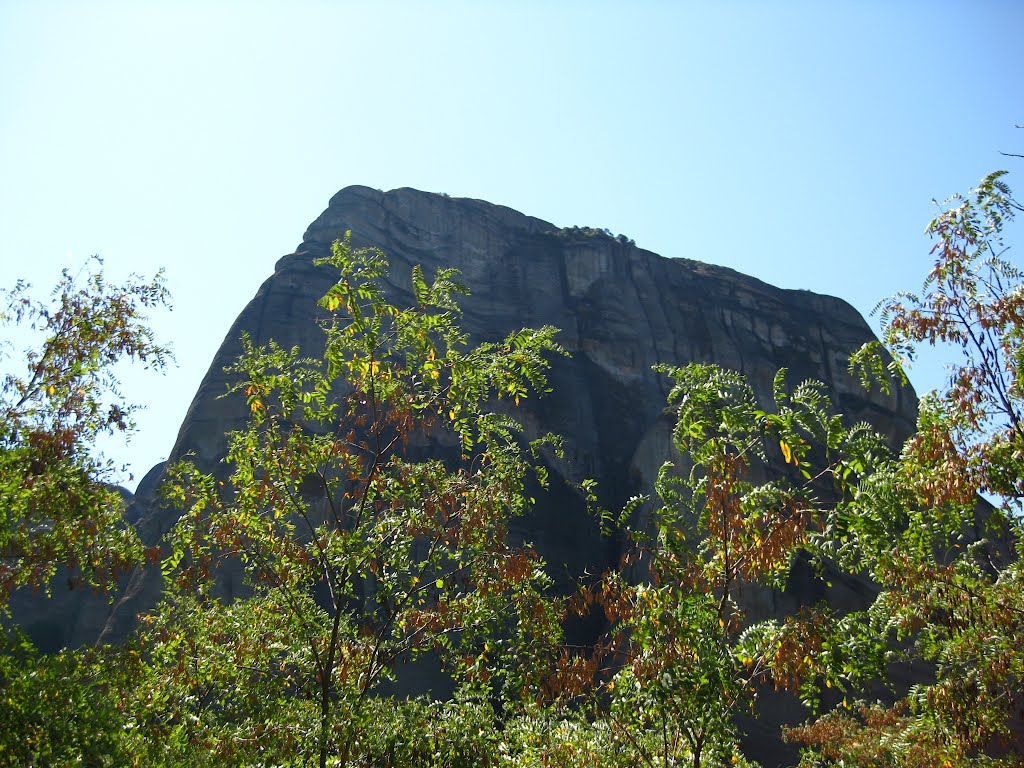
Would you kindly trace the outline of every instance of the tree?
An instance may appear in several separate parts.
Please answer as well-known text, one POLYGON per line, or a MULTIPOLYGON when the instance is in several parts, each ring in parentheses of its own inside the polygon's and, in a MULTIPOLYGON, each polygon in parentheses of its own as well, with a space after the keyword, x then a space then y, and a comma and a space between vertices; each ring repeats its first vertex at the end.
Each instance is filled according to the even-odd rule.
POLYGON ((220 765, 270 761, 349 765, 369 757, 384 698, 402 662, 434 657, 466 684, 496 698, 516 699, 543 668, 560 635, 558 604, 547 593, 550 585, 539 557, 527 544, 510 538, 507 523, 529 507, 528 480, 546 480, 538 452, 558 448, 551 435, 526 444, 519 423, 492 408, 498 398, 514 404, 546 387, 547 355, 562 353, 552 328, 517 331, 501 341, 470 346, 459 324, 458 295, 465 292, 452 270, 441 270, 430 283, 418 266, 411 271, 412 307, 390 304, 380 284, 389 264, 378 250, 353 250, 345 239, 319 264, 339 271, 339 280, 321 300, 326 349, 321 360, 273 344, 259 348, 246 339, 230 393, 245 398, 252 416, 246 428, 229 436, 229 474, 223 481, 186 463, 173 469, 168 497, 184 511, 170 539, 171 554, 164 563, 169 595, 146 629, 153 692, 138 717, 165 742, 220 765), (217 595, 217 574, 241 566, 250 592, 232 601, 217 595), (445 458, 423 459, 428 444, 443 447, 445 458))
MULTIPOLYGON (((823 385, 807 381, 788 394, 784 370, 776 377, 773 408, 763 409, 743 376, 714 365, 693 364, 683 367, 662 366, 660 370, 675 381, 668 399, 677 412, 672 446, 683 461, 665 463, 656 482, 658 501, 648 529, 632 532, 639 548, 626 562, 647 564, 650 583, 631 584, 615 573, 587 598, 603 607, 614 628, 607 649, 611 660, 607 715, 613 730, 634 747, 637 761, 653 767, 684 764, 694 767, 745 763, 734 718, 753 706, 759 687, 774 677, 778 684, 809 688, 808 676, 788 663, 790 644, 784 639, 809 621, 806 614, 750 627, 741 594, 757 584, 783 588, 793 561, 836 512, 843 488, 861 474, 871 453, 883 447, 882 439, 863 424, 848 430, 830 410, 823 385), (813 476, 809 469, 812 457, 822 464, 813 476)), ((627 523, 644 499, 638 497, 621 513, 620 524, 627 523)))
POLYGON ((15 630, 0 637, 0 723, 0 768, 21 768, 28 766, 113 766, 130 764, 130 743, 125 737, 122 714, 117 709, 115 691, 126 683, 117 665, 109 664, 103 654, 91 649, 76 651, 63 650, 51 655, 41 654, 15 630))
MULTIPOLYGON (((0 391, 0 612, 5 611, 11 590, 21 587, 47 589, 58 567, 70 568, 69 582, 107 589, 121 572, 142 559, 142 549, 132 529, 123 522, 121 496, 103 481, 111 477, 113 465, 96 454, 96 439, 103 434, 130 431, 134 406, 126 404, 118 391, 116 364, 125 359, 161 370, 169 359, 168 349, 155 341, 145 313, 167 304, 168 296, 161 274, 148 282, 134 276, 120 285, 109 283, 98 267, 83 279, 65 270, 47 302, 34 299, 24 281, 2 294, 7 305, 0 313, 0 323, 15 327, 23 336, 34 331, 42 337, 39 347, 24 352, 24 369, 5 372, 0 391)), ((4 343, 10 356, 14 342, 4 343)))
MULTIPOLYGON (((131 431, 134 406, 127 405, 118 391, 116 366, 125 359, 161 370, 170 357, 167 348, 155 342, 145 313, 167 304, 168 296, 160 274, 148 282, 134 276, 120 284, 108 283, 96 258, 85 278, 64 270, 48 301, 34 299, 23 281, 5 293, 0 320, 14 336, 3 344, 9 363, 0 388, 0 617, 8 616, 10 592, 21 587, 47 592, 59 568, 68 569, 68 584, 104 589, 114 586, 118 574, 142 560, 143 548, 133 530, 122 520, 123 499, 116 489, 106 484, 115 467, 97 454, 96 439, 105 434, 131 431), (39 345, 26 351, 21 361, 13 357, 14 339, 31 339, 33 332, 41 338, 39 345)), ((102 657, 90 651, 40 655, 16 629, 5 629, 0 644, 0 765, 118 765, 127 761, 120 720, 111 691, 118 668, 104 666, 102 657)))
MULTIPOLYGON (((889 387, 889 374, 903 380, 900 361, 910 361, 918 344, 943 344, 959 353, 945 388, 922 398, 917 430, 898 457, 881 465, 855 489, 841 526, 821 538, 822 551, 842 554, 847 566, 867 571, 881 587, 872 609, 854 618, 874 648, 889 646, 884 659, 922 660, 932 665, 934 681, 916 686, 893 702, 861 701, 790 732, 790 738, 807 745, 806 765, 1019 765, 1024 759, 1024 739, 1014 723, 1023 712, 1024 668, 1024 572, 1022 568, 1021 501, 1024 488, 1024 285, 1021 272, 1007 259, 1002 230, 1020 208, 999 172, 989 175, 969 197, 953 197, 927 229, 934 239, 936 261, 920 296, 905 293, 881 303, 885 345, 896 357, 888 372, 875 344, 857 356, 865 378, 889 387), (978 493, 999 505, 997 509, 979 499, 978 493)), ((831 631, 813 657, 824 678, 842 687, 869 670, 841 634, 831 631)), ((876 660, 869 671, 885 672, 876 660)))
MULTIPOLYGON (((866 424, 851 425, 833 411, 824 386, 811 380, 790 390, 780 370, 770 408, 759 404, 744 376, 712 365, 661 368, 676 382, 669 399, 677 411, 672 443, 683 462, 665 464, 655 485, 659 500, 648 532, 634 532, 639 548, 630 562, 647 563, 651 584, 634 585, 615 573, 584 595, 584 606, 600 604, 613 625, 611 639, 601 648, 605 698, 595 710, 636 762, 650 765, 739 763, 733 718, 767 682, 795 692, 815 711, 843 696, 842 703, 786 736, 805 745, 804 765, 1021 765, 1021 734, 1010 729, 1024 690, 1021 509, 1024 457, 1024 288, 1019 271, 1006 260, 1000 233, 1019 207, 998 173, 987 178, 969 200, 958 198, 931 223, 938 258, 922 299, 906 293, 881 305, 889 358, 878 343, 867 345, 850 360, 865 382, 904 380, 901 365, 920 342, 954 344, 963 354, 945 390, 922 399, 917 432, 897 454, 866 424), (879 592, 868 609, 841 614, 826 604, 804 606, 796 615, 749 626, 740 594, 753 584, 782 587, 796 557, 807 557, 823 579, 834 568, 873 578, 879 592), (881 701, 857 700, 872 682, 887 682, 892 663, 927 664, 935 679, 881 701), (997 509, 980 500, 979 492, 1001 502, 997 509)), ((644 499, 636 499, 623 512, 618 523, 628 522, 644 499)))

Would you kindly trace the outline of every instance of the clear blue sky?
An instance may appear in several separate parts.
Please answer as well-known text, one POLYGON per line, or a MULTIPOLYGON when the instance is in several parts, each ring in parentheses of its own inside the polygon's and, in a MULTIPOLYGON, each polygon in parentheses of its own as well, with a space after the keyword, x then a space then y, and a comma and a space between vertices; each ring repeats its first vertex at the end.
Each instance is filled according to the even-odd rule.
POLYGON ((968 189, 990 170, 1009 166, 1017 190, 1024 190, 1024 161, 999 156, 999 151, 1024 153, 1024 77, 1024 4, 1016 0, 947 2, 576 2, 339 2, 63 2, 0 0, 0 286, 23 276, 47 290, 63 267, 100 253, 112 277, 166 268, 176 309, 152 321, 161 338, 173 344, 180 364, 163 377, 129 375, 125 394, 148 407, 133 443, 106 449, 115 459, 131 461, 137 479, 168 452, 193 394, 234 317, 338 189, 356 183, 384 189, 404 186, 490 200, 559 224, 606 227, 653 251, 726 265, 778 285, 840 295, 866 314, 885 294, 919 286, 930 260, 923 230, 934 210, 930 200, 968 189))

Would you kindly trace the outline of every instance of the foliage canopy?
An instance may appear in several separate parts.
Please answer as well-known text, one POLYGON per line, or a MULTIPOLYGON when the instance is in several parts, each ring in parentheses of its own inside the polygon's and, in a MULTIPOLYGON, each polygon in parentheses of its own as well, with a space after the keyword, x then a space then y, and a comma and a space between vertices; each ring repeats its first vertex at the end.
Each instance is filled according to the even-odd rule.
MULTIPOLYGON (((658 366, 671 383, 672 452, 649 497, 637 497, 601 523, 625 531, 631 544, 622 562, 568 599, 555 595, 541 556, 509 529, 531 507, 560 448, 553 435, 528 441, 513 414, 524 398, 545 392, 551 357, 563 353, 552 328, 522 329, 499 341, 473 344, 461 328, 457 272, 411 270, 407 305, 395 304, 381 286, 389 266, 383 254, 339 241, 321 265, 338 279, 320 302, 325 353, 319 358, 245 338, 229 394, 248 405, 247 427, 229 435, 226 467, 214 475, 186 462, 172 468, 164 490, 183 514, 165 543, 165 596, 129 646, 41 656, 11 632, 0 656, 0 764, 147 765, 721 766, 748 765, 737 721, 770 686, 794 692, 809 707, 810 719, 784 735, 801 746, 803 766, 1021 766, 1024 594, 1021 503, 1024 485, 1024 284, 1003 243, 1005 227, 1021 209, 998 172, 970 194, 950 200, 930 225, 936 262, 920 294, 903 293, 880 304, 885 336, 852 356, 851 369, 868 386, 899 386, 919 344, 947 344, 960 353, 945 387, 922 398, 916 433, 901 448, 836 412, 821 382, 792 383, 779 371, 770 398, 759 398, 743 375, 714 365, 658 366), (795 561, 807 561, 824 580, 843 573, 868 580, 877 588, 863 609, 841 614, 825 602, 767 621, 749 611, 752 590, 784 589, 795 561), (561 626, 569 611, 603 614, 608 631, 593 647, 564 644, 561 626), (443 671, 448 700, 410 695, 406 663, 443 671), (914 687, 877 694, 897 665, 928 670, 914 687)), ((4 378, 0 455, 0 608, 13 587, 45 587, 60 565, 100 587, 143 554, 90 450, 98 434, 129 428, 131 409, 117 396, 113 365, 125 356, 160 368, 168 357, 148 331, 142 311, 167 301, 160 279, 109 286, 99 273, 80 285, 65 272, 51 306, 32 301, 21 284, 7 295, 6 322, 36 324, 45 342, 26 356, 27 374, 4 378)), ((588 480, 580 494, 595 503, 596 486, 588 480)))
POLYGON ((230 475, 223 481, 187 465, 174 469, 168 490, 173 501, 186 510, 171 538, 172 553, 163 566, 174 587, 155 623, 160 640, 150 652, 154 667, 177 696, 170 706, 192 712, 183 726, 191 745, 215 739, 225 761, 266 759, 267 754, 350 763, 371 728, 369 696, 395 680, 397 666, 431 653, 468 684, 493 696, 524 696, 560 636, 558 604, 547 595, 549 583, 535 550, 509 536, 508 523, 528 509, 527 480, 547 478, 537 459, 542 448, 558 448, 551 435, 526 444, 516 420, 491 408, 498 399, 519 400, 546 388, 547 355, 561 353, 552 328, 517 331, 503 340, 472 345, 458 324, 457 296, 465 291, 452 270, 441 270, 430 283, 418 266, 411 271, 412 306, 400 307, 388 301, 379 282, 389 267, 379 251, 351 249, 346 239, 321 263, 338 271, 338 281, 323 298, 324 359, 309 359, 273 344, 257 348, 246 338, 231 392, 245 396, 252 417, 248 428, 229 436, 230 475), (240 562, 249 590, 229 605, 218 599, 218 569, 240 562), (248 752, 237 734, 261 723, 260 737, 248 752), (447 447, 447 458, 421 458, 430 442, 447 447), (272 719, 264 708, 236 702, 274 701, 272 719))

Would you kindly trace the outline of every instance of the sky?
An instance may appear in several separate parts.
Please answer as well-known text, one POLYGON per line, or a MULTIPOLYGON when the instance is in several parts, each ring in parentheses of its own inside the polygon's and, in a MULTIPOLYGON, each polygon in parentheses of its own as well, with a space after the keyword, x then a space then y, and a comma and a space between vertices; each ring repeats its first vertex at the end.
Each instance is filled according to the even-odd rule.
MULTIPOLYGON (((313 2, 196 2, 0 0, 0 287, 25 277, 45 295, 64 267, 79 268, 90 254, 100 254, 111 280, 164 269, 175 307, 151 318, 159 339, 173 346, 178 363, 163 375, 126 370, 124 395, 144 407, 132 442, 103 445, 107 455, 130 466, 122 480, 129 488, 170 451, 190 401, 233 320, 338 189, 355 184, 384 189, 406 187, 488 200, 564 226, 605 227, 656 253, 725 265, 773 284, 841 296, 866 315, 885 295, 919 286, 930 265, 926 226, 941 199, 968 190, 992 169, 1009 168, 1011 185, 1024 190, 1024 162, 999 153, 1024 153, 1024 23, 1024 4, 1015 0, 810 2, 556 1, 313 2)), ((939 384, 942 370, 927 362, 910 373, 919 390, 939 384)), ((19 362, 14 355, 0 363, 5 371, 19 362)))

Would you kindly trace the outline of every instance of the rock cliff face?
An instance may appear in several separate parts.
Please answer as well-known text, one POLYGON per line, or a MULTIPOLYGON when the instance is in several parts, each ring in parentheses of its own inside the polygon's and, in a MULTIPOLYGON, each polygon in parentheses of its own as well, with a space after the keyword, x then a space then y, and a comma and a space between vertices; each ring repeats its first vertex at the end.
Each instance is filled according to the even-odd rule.
MULTIPOLYGON (((476 340, 495 339, 523 326, 555 325, 572 358, 556 360, 551 375, 552 395, 526 401, 525 421, 530 430, 557 432, 566 438, 567 460, 550 465, 555 482, 520 531, 546 558, 556 579, 567 587, 587 568, 592 573, 618 561, 620 543, 601 538, 571 486, 588 477, 598 480, 603 503, 613 510, 633 494, 650 490, 661 463, 668 457, 671 419, 665 412, 667 381, 650 369, 656 363, 716 362, 748 374, 760 398, 769 402, 776 369, 787 366, 792 383, 812 376, 830 385, 837 408, 854 420, 867 419, 896 439, 907 435, 913 425, 916 404, 912 394, 868 397, 846 373, 847 356, 873 334, 854 308, 837 298, 776 288, 736 272, 694 261, 661 257, 598 229, 564 229, 501 206, 404 189, 385 192, 351 186, 338 193, 305 234, 300 248, 279 260, 275 270, 230 329, 193 402, 170 455, 172 460, 193 452, 202 468, 215 471, 226 450, 225 432, 242 427, 247 414, 243 402, 220 398, 227 384, 223 368, 237 357, 243 330, 260 343, 273 339, 315 355, 323 347, 314 304, 332 282, 331 270, 314 266, 314 258, 328 254, 332 242, 350 229, 354 246, 377 246, 390 257, 395 295, 406 295, 411 265, 421 264, 428 276, 438 267, 457 267, 473 294, 463 302, 465 328, 476 340)), ((106 606, 79 607, 60 630, 50 618, 45 633, 60 632, 46 644, 92 642, 101 626, 106 640, 125 636, 137 611, 152 604, 160 591, 159 574, 151 570, 135 573, 125 594, 105 623, 106 606)), ((162 467, 156 467, 143 482, 130 512, 151 544, 172 526, 175 514, 156 505, 154 493, 162 467)), ((813 588, 809 578, 795 584, 792 595, 761 593, 751 598, 765 614, 786 610, 813 588)), ((836 600, 844 589, 854 598, 863 584, 837 584, 836 600)), ((239 585, 226 584, 228 595, 239 585)))

